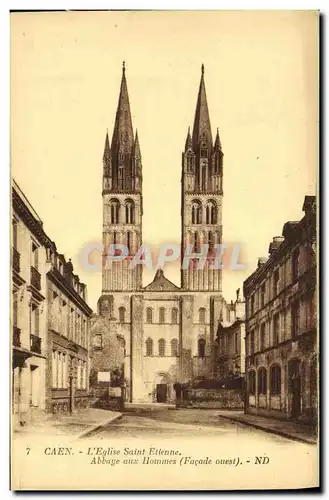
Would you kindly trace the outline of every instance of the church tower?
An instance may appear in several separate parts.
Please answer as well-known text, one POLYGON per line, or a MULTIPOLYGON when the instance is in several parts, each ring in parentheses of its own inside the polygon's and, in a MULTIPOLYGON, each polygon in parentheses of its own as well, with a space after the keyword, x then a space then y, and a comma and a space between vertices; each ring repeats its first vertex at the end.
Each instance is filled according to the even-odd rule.
MULTIPOLYGON (((142 286, 142 266, 131 268, 131 260, 141 244, 142 238, 142 168, 140 146, 137 131, 134 136, 125 71, 125 63, 123 63, 121 85, 112 139, 110 147, 108 132, 106 135, 103 159, 103 239, 104 251, 103 258, 102 295, 117 291, 138 291, 142 286), (116 245, 121 244, 126 246, 129 251, 128 257, 123 260, 113 261, 108 258, 111 244, 116 245)), ((117 256, 122 252, 118 247, 115 252, 117 256)))
POLYGON ((182 254, 189 244, 193 254, 201 254, 202 245, 208 245, 208 252, 202 253, 206 260, 203 269, 197 269, 199 260, 191 261, 188 269, 181 269, 181 285, 183 290, 194 291, 207 291, 222 292, 222 273, 220 269, 213 268, 216 251, 215 245, 221 244, 222 240, 223 155, 218 129, 213 143, 206 93, 204 75, 204 68, 202 64, 201 77, 194 121, 192 136, 189 127, 182 157, 182 178, 181 182, 182 190, 182 254))

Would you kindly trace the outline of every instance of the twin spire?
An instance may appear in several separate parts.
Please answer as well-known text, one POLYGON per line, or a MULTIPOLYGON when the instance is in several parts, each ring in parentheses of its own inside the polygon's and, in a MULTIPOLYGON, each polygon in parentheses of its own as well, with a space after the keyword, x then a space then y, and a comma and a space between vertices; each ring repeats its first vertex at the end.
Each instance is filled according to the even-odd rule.
POLYGON ((104 177, 112 177, 105 184, 108 189, 129 192, 135 191, 141 189, 141 155, 137 131, 134 137, 128 91, 126 77, 125 63, 123 61, 121 84, 111 145, 109 139, 108 130, 106 134, 105 144, 103 157, 104 177))
MULTIPOLYGON (((134 166, 134 162, 141 162, 141 154, 137 130, 134 138, 128 90, 127 86, 125 62, 123 62, 121 84, 112 139, 110 148, 108 132, 106 134, 105 145, 103 159, 104 165, 109 171, 113 172, 113 186, 115 189, 119 177, 118 170, 120 166, 125 168, 125 174, 131 186, 124 186, 127 188, 133 188, 131 180, 134 174, 137 170, 134 166)), ((197 154, 206 150, 209 156, 215 151, 221 151, 221 144, 218 129, 216 134, 214 146, 213 144, 210 119, 206 94, 204 74, 204 66, 202 63, 201 72, 201 77, 197 101, 192 136, 189 127, 185 145, 185 151, 192 149, 197 154)))
MULTIPOLYGON (((192 138, 191 137, 189 127, 185 147, 185 152, 189 147, 196 152, 202 147, 206 146, 209 152, 212 152, 213 148, 212 136, 210 119, 206 94, 204 74, 205 71, 203 63, 201 69, 201 78, 200 83, 195 114, 192 138)), ((217 130, 214 147, 215 150, 221 150, 221 146, 218 129, 217 130)))

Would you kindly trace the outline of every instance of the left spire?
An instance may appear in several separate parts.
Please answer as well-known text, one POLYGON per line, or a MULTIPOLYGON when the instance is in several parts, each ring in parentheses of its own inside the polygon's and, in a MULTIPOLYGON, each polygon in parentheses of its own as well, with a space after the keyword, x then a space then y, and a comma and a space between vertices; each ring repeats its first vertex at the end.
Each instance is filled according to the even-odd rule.
POLYGON ((133 131, 130 107, 126 76, 126 70, 125 61, 123 61, 122 68, 122 74, 119 98, 118 103, 114 128, 112 139, 111 148, 113 152, 118 152, 120 150, 126 153, 130 153, 132 149, 134 141, 133 131))

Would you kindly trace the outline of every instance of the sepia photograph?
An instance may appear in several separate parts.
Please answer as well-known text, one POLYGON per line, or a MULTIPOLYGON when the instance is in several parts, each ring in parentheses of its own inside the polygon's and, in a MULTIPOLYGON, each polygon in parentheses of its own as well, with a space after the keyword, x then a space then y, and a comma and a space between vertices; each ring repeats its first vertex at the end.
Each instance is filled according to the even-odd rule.
POLYGON ((319 339, 318 335, 319 77, 319 10, 175 11, 76 11, 10 12, 10 33, 11 305, 10 314, 11 490, 179 491, 300 490, 319 487, 319 339))

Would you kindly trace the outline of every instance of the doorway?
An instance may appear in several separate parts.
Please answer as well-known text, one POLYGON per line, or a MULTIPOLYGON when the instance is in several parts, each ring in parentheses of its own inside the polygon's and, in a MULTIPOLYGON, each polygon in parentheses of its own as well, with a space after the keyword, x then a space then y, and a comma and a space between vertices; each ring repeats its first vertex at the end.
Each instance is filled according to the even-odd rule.
POLYGON ((167 384, 160 383, 162 384, 157 384, 156 389, 157 402, 160 403, 165 403, 167 400, 167 384))

